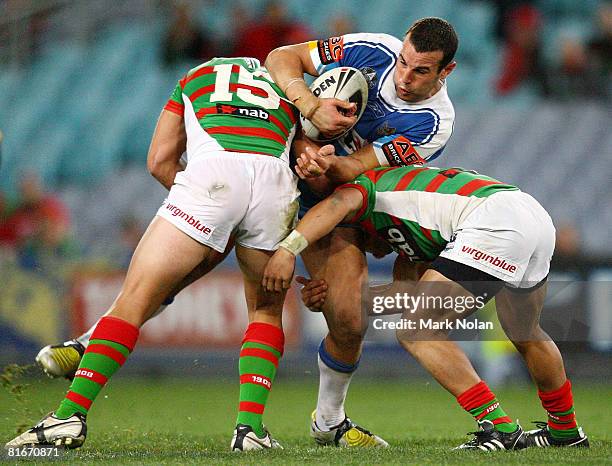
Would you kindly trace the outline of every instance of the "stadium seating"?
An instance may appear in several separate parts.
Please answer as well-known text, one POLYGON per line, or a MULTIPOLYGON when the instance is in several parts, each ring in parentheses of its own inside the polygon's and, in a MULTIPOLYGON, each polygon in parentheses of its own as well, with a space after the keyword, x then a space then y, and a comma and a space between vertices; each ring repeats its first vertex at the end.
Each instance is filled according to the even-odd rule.
MULTIPOLYGON (((100 195, 117 192, 118 199, 150 200, 148 189, 127 192, 112 182, 126 165, 138 163, 142 186, 150 184, 143 165, 150 137, 160 110, 180 75, 189 65, 166 71, 159 64, 159 46, 164 26, 162 17, 152 22, 117 22, 101 31, 90 45, 56 42, 46 44, 30 65, 19 71, 11 69, 0 70, 0 126, 5 136, 0 181, 4 190, 12 193, 20 172, 35 168, 50 187, 63 187, 78 213, 86 215, 96 198, 69 195, 79 186, 90 188, 93 182, 101 183, 100 195), (30 92, 34 86, 45 92, 30 92)), ((499 66, 499 48, 492 36, 495 19, 492 3, 481 1, 430 0, 426 2, 398 0, 379 0, 375 8, 367 0, 337 1, 323 8, 314 0, 287 0, 286 5, 291 16, 310 25, 315 34, 325 37, 328 18, 343 12, 355 19, 359 30, 392 33, 400 37, 414 19, 426 15, 446 17, 456 26, 461 43, 457 58, 459 65, 448 81, 449 91, 456 105, 457 117, 455 133, 440 164, 466 166, 517 183, 544 203, 555 219, 574 219, 586 229, 589 212, 599 211, 608 228, 612 226, 612 215, 595 187, 604 185, 611 169, 612 137, 607 129, 610 120, 604 109, 595 105, 586 107, 560 106, 542 103, 528 84, 510 97, 501 100, 493 96, 491 84, 499 66), (592 182, 589 189, 568 182, 576 171, 582 171, 592 182)), ((538 4, 546 18, 544 36, 546 56, 553 58, 559 39, 565 35, 585 38, 590 33, 598 1, 539 0, 538 4)), ((198 21, 214 34, 224 37, 231 31, 235 4, 231 2, 214 1, 202 6, 198 14, 198 21)), ((584 237, 591 249, 611 249, 602 228, 584 237)), ((146 216, 151 215, 162 194, 158 193, 150 204, 146 216)), ((263 8, 264 0, 248 3, 255 13, 263 8)))

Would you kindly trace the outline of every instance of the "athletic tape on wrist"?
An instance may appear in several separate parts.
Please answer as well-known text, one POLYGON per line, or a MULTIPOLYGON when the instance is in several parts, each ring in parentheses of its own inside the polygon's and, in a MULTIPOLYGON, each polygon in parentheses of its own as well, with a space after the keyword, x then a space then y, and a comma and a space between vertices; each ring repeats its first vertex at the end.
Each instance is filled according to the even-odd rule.
POLYGON ((300 254, 303 250, 307 248, 308 242, 304 236, 297 230, 293 230, 279 245, 279 247, 282 247, 290 252, 296 256, 300 254))
POLYGON ((296 83, 301 82, 302 82, 305 84, 306 84, 304 79, 300 77, 296 77, 298 78, 294 78, 290 79, 285 87, 284 92, 286 96, 288 91, 289 87, 296 83))

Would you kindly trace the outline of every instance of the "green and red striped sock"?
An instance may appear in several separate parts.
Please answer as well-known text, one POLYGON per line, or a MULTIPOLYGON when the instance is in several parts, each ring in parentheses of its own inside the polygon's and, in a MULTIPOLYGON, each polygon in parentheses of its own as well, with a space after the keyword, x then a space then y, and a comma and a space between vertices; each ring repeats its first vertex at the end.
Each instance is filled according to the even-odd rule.
POLYGON ((73 381, 64 399, 55 413, 56 417, 64 420, 77 412, 87 415, 92 403, 108 380, 123 364, 134 347, 139 334, 139 329, 126 321, 111 316, 101 318, 92 335, 86 351, 83 356, 73 381))
POLYGON ((568 379, 560 388, 553 391, 547 392, 538 391, 539 397, 544 408, 548 414, 548 426, 550 433, 553 438, 561 440, 569 438, 574 438, 579 436, 578 428, 574 411, 573 398, 570 381, 568 379))
POLYGON ((496 397, 484 381, 481 381, 457 397, 459 404, 474 417, 477 421, 488 420, 492 422, 497 430, 508 433, 513 432, 517 429, 517 424, 510 419, 504 411, 496 397))
POLYGON ((265 433, 263 429, 262 417, 270 390, 277 370, 279 360, 283 353, 284 345, 284 335, 282 329, 270 324, 258 322, 252 322, 247 329, 242 344, 239 361, 240 386, 239 411, 236 423, 250 426, 258 437, 263 437, 265 433))

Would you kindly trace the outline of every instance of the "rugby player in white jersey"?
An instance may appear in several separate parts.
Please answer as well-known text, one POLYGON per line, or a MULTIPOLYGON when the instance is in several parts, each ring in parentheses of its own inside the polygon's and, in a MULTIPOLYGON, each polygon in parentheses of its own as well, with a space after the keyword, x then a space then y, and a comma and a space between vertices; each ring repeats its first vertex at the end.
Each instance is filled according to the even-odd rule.
MULTIPOLYGON (((322 106, 303 80, 303 73, 317 75, 331 67, 348 66, 360 69, 369 81, 368 103, 364 114, 349 133, 334 142, 336 154, 345 156, 354 175, 378 166, 424 163, 437 157, 442 153, 452 132, 454 121, 454 110, 447 93, 445 80, 455 67, 454 57, 458 44, 457 36, 449 22, 436 18, 425 18, 413 23, 403 41, 386 34, 349 34, 339 37, 282 47, 273 51, 266 60, 266 67, 274 79, 303 114, 328 135, 343 133, 342 115, 329 106, 322 106)), ((330 331, 319 346, 318 359, 320 378, 317 406, 312 416, 311 434, 317 443, 347 446, 386 446, 386 441, 355 424, 345 415, 344 403, 352 375, 358 366, 366 323, 362 321, 361 308, 362 290, 367 287, 367 269, 363 232, 353 226, 340 224, 331 233, 304 250, 301 256, 312 278, 327 282, 327 298, 321 307, 330 331)), ((300 215, 304 214, 321 199, 306 183, 300 183, 300 215)))

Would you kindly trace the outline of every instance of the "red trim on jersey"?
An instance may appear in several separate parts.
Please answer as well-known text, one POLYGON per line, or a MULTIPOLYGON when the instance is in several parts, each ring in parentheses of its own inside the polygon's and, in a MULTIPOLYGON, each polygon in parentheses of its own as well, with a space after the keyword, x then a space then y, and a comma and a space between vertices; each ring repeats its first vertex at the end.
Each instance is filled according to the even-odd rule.
POLYGON ((360 224, 364 229, 366 232, 372 235, 375 235, 384 240, 384 238, 381 238, 378 232, 374 226, 374 225, 370 219, 364 219, 364 220, 360 222, 360 224))
POLYGON ((398 217, 391 215, 389 215, 389 217, 395 225, 399 226, 403 225, 403 223, 398 217))
POLYGON ((81 368, 76 371, 74 378, 84 378, 92 381, 100 385, 104 385, 107 382, 108 378, 102 374, 94 370, 86 368, 81 368))
POLYGON ((289 133, 289 131, 283 123, 277 118, 271 114, 269 114, 269 118, 272 123, 281 130, 281 131, 288 139, 289 133))
POLYGON ((365 187, 361 185, 357 184, 345 184, 337 187, 334 191, 338 191, 342 189, 346 189, 350 188, 357 189, 361 193, 362 197, 362 205, 354 216, 349 219, 346 223, 356 223, 361 216, 363 215, 367 208, 368 204, 368 193, 365 187))
POLYGON ((286 145, 287 141, 275 132, 271 130, 263 128, 248 127, 220 126, 210 128, 205 128, 205 131, 209 134, 221 134, 245 136, 254 136, 274 140, 282 145, 286 145))
POLYGON ((428 240, 434 243, 437 243, 434 240, 430 229, 428 229, 419 225, 421 230, 421 231, 428 240))
POLYGON ((256 154, 269 156, 276 157, 276 155, 270 153, 262 152, 251 150, 242 149, 228 148, 224 148, 225 151, 232 152, 243 153, 252 154, 256 154))
POLYGON ((224 148, 225 151, 232 152, 242 153, 263 155, 276 157, 276 155, 270 153, 254 151, 254 150, 239 149, 231 148, 224 148))
POLYGON ((103 355, 113 360, 121 366, 125 363, 126 357, 122 353, 111 347, 101 344, 89 344, 85 354, 89 353, 93 353, 103 355))
POLYGON ((364 175, 374 183, 375 183, 386 173, 391 170, 393 170, 398 167, 389 167, 382 170, 369 170, 363 173, 363 175, 364 175))
POLYGON ((285 112, 289 117, 292 124, 292 125, 296 123, 297 119, 295 108, 290 106, 288 103, 283 100, 280 100, 280 106, 285 112))
POLYGON ((93 401, 89 399, 80 394, 70 390, 71 391, 68 391, 65 397, 66 398, 71 401, 75 403, 88 410, 91 406, 93 401))
POLYGON ((184 78, 184 83, 182 87, 189 82, 197 78, 206 74, 210 74, 215 72, 214 67, 210 66, 206 66, 199 69, 195 72, 193 74, 189 75, 184 78))
POLYGON ((504 184, 498 181, 481 180, 477 179, 469 182, 457 191, 455 194, 464 196, 468 196, 477 190, 483 187, 496 184, 504 184))
POLYGON ((240 384, 248 383, 256 385, 263 387, 268 390, 271 390, 271 380, 268 378, 259 374, 244 374, 240 376, 240 384), (258 381, 257 378, 261 378, 261 381, 258 381))
POLYGON ((245 348, 240 351, 239 358, 246 357, 254 357, 266 360, 274 364, 275 367, 278 367, 278 358, 272 353, 263 349, 257 348, 245 348))
POLYGON ((229 88, 229 92, 236 93, 238 89, 242 89, 249 90, 252 94, 263 97, 269 97, 269 94, 264 90, 260 88, 240 83, 231 83, 230 81, 229 88))
POLYGON ((260 403, 245 401, 243 401, 239 403, 239 411, 244 412, 249 412, 257 414, 263 414, 265 407, 265 405, 260 403))
POLYGON ((434 192, 440 187, 443 182, 449 179, 449 178, 444 175, 440 174, 438 174, 430 181, 424 190, 424 192, 434 192))
POLYGON ((428 169, 426 168, 419 168, 411 171, 402 177, 399 181, 393 191, 402 191, 406 189, 406 188, 418 174, 428 169))
MULTIPOLYGON (((214 106, 200 109, 196 113, 196 117, 199 119, 211 114, 223 114, 225 113, 219 113, 216 105, 214 106)), ((274 116, 270 114, 269 117, 271 123, 273 123, 288 139, 289 131, 283 123, 279 119, 274 116)), ((227 104, 229 108, 233 109, 237 108, 231 104, 227 104)), ((225 114, 230 115, 230 113, 225 114)))
POLYGON ((182 116, 184 112, 184 105, 174 101, 170 99, 166 104, 163 109, 166 110, 176 114, 180 116, 182 116))
POLYGON ((205 94, 213 92, 215 88, 215 84, 210 84, 212 85, 205 86, 198 89, 188 96, 192 103, 196 100, 196 99, 205 94))
POLYGON ((134 347, 139 335, 139 328, 120 318, 109 316, 101 318, 98 323, 91 336, 90 340, 94 340, 98 339, 111 341, 123 345, 131 352, 134 347))
POLYGON ((284 333, 282 329, 271 324, 260 322, 253 322, 248 327, 243 338, 242 343, 250 342, 262 344, 269 346, 273 348, 282 354, 284 350, 284 333))
POLYGON ((214 106, 213 107, 203 108, 199 110, 195 113, 196 117, 196 118, 200 119, 210 114, 217 114, 217 108, 218 107, 214 106))

